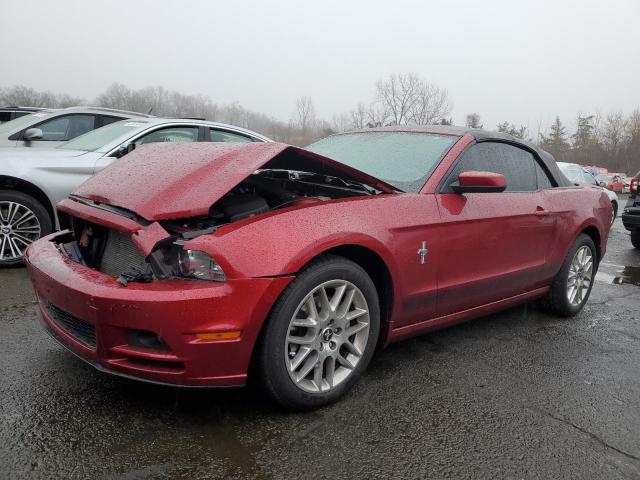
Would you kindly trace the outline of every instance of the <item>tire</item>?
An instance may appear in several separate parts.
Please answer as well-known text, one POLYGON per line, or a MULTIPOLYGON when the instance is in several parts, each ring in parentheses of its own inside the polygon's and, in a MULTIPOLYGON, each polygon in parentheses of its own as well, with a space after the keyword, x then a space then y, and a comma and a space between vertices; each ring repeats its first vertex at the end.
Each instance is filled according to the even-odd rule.
POLYGON ((634 248, 639 249, 640 249, 640 230, 634 230, 630 232, 631 236, 631 242, 634 248))
POLYGON ((28 244, 52 232, 52 220, 44 206, 34 198, 21 192, 12 190, 0 190, 0 267, 7 267, 22 264, 22 255, 28 244), (14 229, 20 230, 18 234, 14 229))
POLYGON ((288 410, 304 410, 319 407, 335 401, 348 391, 363 373, 372 357, 378 340, 380 317, 379 300, 375 286, 366 272, 357 264, 342 257, 326 255, 310 263, 287 288, 276 302, 266 322, 258 345, 255 371, 256 379, 272 399, 288 410), (327 303, 322 303, 322 288, 326 293, 325 298, 330 302, 343 284, 344 294, 333 319, 322 320, 324 313, 331 311, 327 303), (358 319, 348 320, 337 318, 353 307, 348 313, 360 315, 358 319), (310 345, 298 345, 290 339, 302 339, 312 338, 310 345), (318 318, 317 326, 308 326, 309 318, 318 318), (358 358, 348 346, 362 353, 358 358), (295 319, 306 326, 293 326, 295 319), (316 383, 318 369, 323 377, 316 383), (361 329, 349 337, 346 333, 361 329), (353 300, 345 309, 349 296, 353 300), (360 313, 366 309, 369 315, 360 313), (311 368, 306 376, 302 373, 311 368), (368 328, 363 326, 368 320, 368 328), (336 366, 331 370, 331 363, 336 366))
POLYGON ((614 223, 617 216, 618 206, 617 202, 613 201, 612 200, 613 217, 612 215, 611 226, 614 223))
POLYGON ((587 301, 593 286, 595 275, 598 267, 596 249, 592 239, 587 234, 580 234, 570 249, 560 269, 552 283, 551 289, 543 300, 543 306, 550 312, 562 317, 570 317, 574 316, 580 312, 587 301), (583 286, 586 278, 586 273, 575 275, 571 272, 573 263, 576 258, 576 254, 584 248, 586 248, 591 258, 591 268, 589 274, 589 280, 588 287, 583 286), (573 303, 569 297, 572 291, 570 290, 569 279, 570 273, 576 282, 583 278, 581 290, 582 294, 577 296, 573 303))

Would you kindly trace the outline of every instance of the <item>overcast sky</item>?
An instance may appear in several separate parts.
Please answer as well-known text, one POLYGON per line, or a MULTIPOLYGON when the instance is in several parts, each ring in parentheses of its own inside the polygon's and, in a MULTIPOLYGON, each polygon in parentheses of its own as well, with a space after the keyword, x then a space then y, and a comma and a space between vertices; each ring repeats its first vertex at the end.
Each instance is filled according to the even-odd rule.
POLYGON ((204 93, 220 104, 237 101, 245 107, 285 120, 291 117, 296 97, 311 95, 319 117, 327 119, 372 99, 376 80, 393 72, 415 72, 448 90, 453 100, 453 122, 462 123, 467 112, 479 112, 486 128, 504 120, 527 125, 535 135, 539 124, 548 125, 556 113, 569 124, 578 112, 622 110, 626 113, 640 105, 640 0, 583 1, 548 0, 418 1, 300 1, 78 0, 0 0, 0 87, 18 84, 92 98, 115 80, 134 88, 157 85, 187 93, 204 93))

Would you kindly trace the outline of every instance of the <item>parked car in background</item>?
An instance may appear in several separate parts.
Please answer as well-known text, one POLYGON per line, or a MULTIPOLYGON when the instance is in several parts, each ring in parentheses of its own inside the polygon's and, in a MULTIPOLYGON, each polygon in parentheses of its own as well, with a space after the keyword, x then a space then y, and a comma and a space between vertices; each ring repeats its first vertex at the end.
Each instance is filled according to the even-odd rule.
POLYGON ((619 193, 623 193, 625 188, 625 184, 623 175, 619 174, 613 174, 612 178, 607 184, 606 188, 614 192, 619 193))
MULTIPOLYGON (((155 142, 237 142, 270 141, 267 137, 238 127, 205 121, 151 117, 115 122, 76 138, 53 149, 0 149, 0 266, 4 266, 19 263, 25 248, 33 241, 51 232, 58 225, 54 206, 85 180, 108 165, 116 159, 123 156, 138 146, 155 142)), ((177 155, 175 162, 181 160, 177 155)))
POLYGON ((601 186, 617 193, 623 193, 625 188, 625 183, 621 174, 610 173, 605 175, 599 175, 596 177, 600 186, 601 186))
POLYGON ((67 348, 102 371, 153 382, 186 386, 239 386, 252 375, 278 403, 293 409, 317 407, 340 398, 364 372, 376 347, 541 297, 556 315, 577 315, 588 299, 600 259, 605 255, 612 211, 609 199, 600 189, 571 186, 549 154, 506 134, 448 127, 398 128, 388 127, 332 136, 302 149, 277 143, 144 145, 90 179, 58 205, 64 230, 31 244, 25 257, 46 328, 67 348))
POLYGON ((25 115, 0 125, 0 147, 32 147, 53 148, 63 143, 90 131, 120 120, 149 118, 149 115, 133 112, 105 108, 89 107, 71 107, 66 109, 42 110, 25 115))
POLYGON ((637 249, 640 249, 640 171, 631 179, 629 188, 630 194, 622 214, 622 218, 623 224, 628 231, 630 231, 632 245, 637 249))
POLYGON ((558 166, 562 172, 572 183, 590 185, 605 192, 610 200, 613 210, 613 215, 611 220, 612 224, 617 215, 619 204, 618 196, 615 192, 600 185, 594 176, 578 164, 561 162, 557 162, 558 166))
POLYGON ((32 113, 40 111, 45 110, 44 108, 32 107, 28 107, 10 106, 8 107, 0 107, 0 124, 10 121, 22 116, 32 113))
POLYGON ((601 187, 606 188, 610 181, 612 180, 613 176, 609 174, 597 174, 596 179, 601 187))

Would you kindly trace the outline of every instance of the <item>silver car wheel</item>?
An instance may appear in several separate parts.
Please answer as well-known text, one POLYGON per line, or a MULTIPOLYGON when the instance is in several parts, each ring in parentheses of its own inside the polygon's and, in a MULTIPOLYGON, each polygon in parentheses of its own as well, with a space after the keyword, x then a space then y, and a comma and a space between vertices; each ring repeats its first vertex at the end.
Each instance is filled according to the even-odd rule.
POLYGON ((33 211, 24 205, 16 202, 8 201, 0 201, 0 261, 11 261, 21 258, 27 246, 40 237, 41 233, 41 226, 37 217, 33 211))
POLYGON ((571 305, 578 306, 583 302, 591 284, 593 275, 593 256, 590 248, 584 245, 576 251, 569 270, 567 284, 567 297, 571 305))
POLYGON ((369 310, 365 297, 359 288, 346 280, 330 280, 316 287, 306 296, 298 306, 289 324, 287 337, 285 341, 285 362, 290 377, 296 386, 309 393, 328 392, 349 378, 360 361, 365 351, 369 335, 369 310))

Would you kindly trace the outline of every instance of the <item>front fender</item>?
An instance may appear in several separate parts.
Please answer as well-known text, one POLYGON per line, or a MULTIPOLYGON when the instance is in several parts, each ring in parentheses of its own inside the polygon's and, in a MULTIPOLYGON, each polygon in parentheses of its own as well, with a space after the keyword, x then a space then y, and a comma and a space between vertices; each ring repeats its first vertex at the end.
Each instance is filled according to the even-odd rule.
POLYGON ((279 276, 296 273, 314 257, 335 247, 346 245, 357 245, 371 250, 383 259, 392 275, 397 271, 396 263, 384 240, 390 237, 388 228, 365 213, 376 201, 344 201, 305 207, 282 213, 273 212, 246 223, 221 228, 213 234, 201 236, 186 243, 185 248, 204 251, 214 257, 230 278, 249 278, 279 276))

